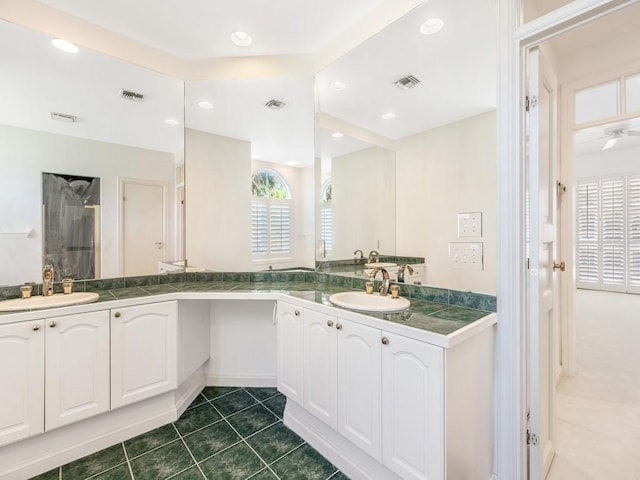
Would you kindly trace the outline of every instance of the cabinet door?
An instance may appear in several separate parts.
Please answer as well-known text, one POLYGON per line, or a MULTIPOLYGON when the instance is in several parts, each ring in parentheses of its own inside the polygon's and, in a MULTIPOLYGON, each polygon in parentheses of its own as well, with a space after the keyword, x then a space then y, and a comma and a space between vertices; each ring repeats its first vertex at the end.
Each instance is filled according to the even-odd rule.
POLYGON ((45 320, 46 340, 46 363, 45 374, 46 384, 45 407, 45 429, 49 430, 110 410, 109 317, 109 311, 99 311, 53 318, 45 320))
POLYGON ((116 309, 111 310, 111 408, 116 408, 136 402, 177 388, 177 301, 164 302, 116 309))
POLYGON ((381 331, 377 329, 348 321, 337 319, 341 326, 337 336, 338 354, 338 432, 377 460, 381 459, 381 331))
POLYGON ((301 308, 284 302, 278 302, 277 320, 277 389, 288 398, 303 406, 303 321, 301 308))
POLYGON ((383 464, 405 479, 435 480, 444 478, 444 468, 443 349, 422 342, 397 335, 383 332, 383 337, 386 341, 382 348, 382 372, 383 464))
POLYGON ((304 314, 304 328, 303 369, 304 387, 303 392, 304 408, 309 412, 333 428, 337 430, 337 365, 336 318, 328 315, 305 309, 304 314))
POLYGON ((12 442, 43 432, 44 426, 44 324, 42 320, 4 325, 0 325, 0 446, 12 442))

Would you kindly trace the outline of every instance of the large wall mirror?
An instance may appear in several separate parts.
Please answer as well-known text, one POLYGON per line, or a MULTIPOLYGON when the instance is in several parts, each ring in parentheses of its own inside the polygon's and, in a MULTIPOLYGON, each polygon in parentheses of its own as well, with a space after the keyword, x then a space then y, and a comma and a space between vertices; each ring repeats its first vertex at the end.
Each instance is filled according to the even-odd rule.
POLYGON ((185 137, 187 261, 189 270, 249 271, 313 266, 313 165, 314 161, 313 140, 313 77, 303 76, 187 81, 185 111, 187 128, 185 137), (252 177, 266 171, 262 178, 279 178, 287 194, 268 202, 266 198, 256 199, 253 194, 252 177))
POLYGON ((56 282, 64 277, 85 278, 107 278, 158 273, 164 264, 170 265, 184 259, 180 203, 184 141, 184 82, 81 47, 75 54, 55 49, 49 36, 2 20, 0 28, 0 176, 0 285, 14 285, 29 281, 40 282, 44 263, 53 263, 56 282))
POLYGON ((316 261, 353 259, 355 250, 375 250, 382 255, 426 258, 427 269, 426 283, 445 287, 495 293, 495 258, 496 92, 497 86, 495 5, 489 0, 454 2, 434 0, 422 4, 319 72, 315 78, 318 102, 316 112, 316 261), (448 259, 449 243, 469 241, 483 243, 485 265, 478 271, 452 269, 448 259), (467 212, 483 213, 484 233, 476 238, 459 238, 456 216, 467 212), (323 188, 331 184, 331 202, 323 194, 323 188), (326 224, 332 217, 332 230, 326 224))

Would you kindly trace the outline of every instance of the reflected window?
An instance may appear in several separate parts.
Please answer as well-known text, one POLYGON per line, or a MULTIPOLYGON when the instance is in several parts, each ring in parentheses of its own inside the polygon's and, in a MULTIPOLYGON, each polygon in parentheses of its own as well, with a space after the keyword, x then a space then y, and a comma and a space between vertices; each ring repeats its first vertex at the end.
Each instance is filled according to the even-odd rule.
POLYGON ((330 180, 324 182, 321 191, 321 213, 320 238, 323 250, 323 256, 326 257, 331 255, 333 248, 333 217, 332 194, 332 186, 330 180))
POLYGON ((292 223, 291 218, 291 197, 289 188, 286 182, 277 172, 270 170, 260 170, 253 175, 252 182, 252 220, 251 243, 254 260, 268 259, 270 260, 290 257, 292 251, 291 238, 292 223))

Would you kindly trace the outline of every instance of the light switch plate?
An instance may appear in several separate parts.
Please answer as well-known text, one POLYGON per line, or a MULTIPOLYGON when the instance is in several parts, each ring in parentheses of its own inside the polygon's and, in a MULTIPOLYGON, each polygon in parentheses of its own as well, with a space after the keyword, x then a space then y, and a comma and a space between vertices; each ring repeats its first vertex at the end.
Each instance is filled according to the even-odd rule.
POLYGON ((483 270, 483 242, 451 242, 449 245, 449 253, 448 258, 450 267, 456 269, 460 269, 483 270))
POLYGON ((482 212, 471 212, 469 213, 460 213, 457 215, 458 225, 458 237, 482 237, 482 212))

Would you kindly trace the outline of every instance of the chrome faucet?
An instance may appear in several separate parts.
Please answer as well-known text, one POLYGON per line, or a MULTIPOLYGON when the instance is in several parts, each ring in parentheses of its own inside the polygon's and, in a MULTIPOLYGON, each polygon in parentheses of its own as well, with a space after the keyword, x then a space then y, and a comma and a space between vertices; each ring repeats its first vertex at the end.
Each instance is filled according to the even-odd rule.
POLYGON ((49 296, 53 295, 53 291, 54 271, 53 265, 49 264, 46 264, 43 270, 42 293, 43 296, 49 296))
POLYGON ((375 256, 375 262, 379 263, 380 259, 380 256, 378 252, 374 250, 373 250, 369 252, 368 259, 368 263, 373 263, 374 259, 374 254, 375 256))
POLYGON ((399 267, 397 274, 397 282, 401 282, 403 283, 405 282, 404 275, 405 267, 409 272, 409 274, 413 274, 414 270, 410 265, 402 264, 399 267))
POLYGON ((358 249, 353 252, 355 258, 360 260, 364 259, 363 251, 359 249, 358 249), (359 253, 359 256, 356 255, 359 253))
POLYGON ((388 272, 386 269, 380 267, 374 269, 369 278, 373 281, 380 270, 383 278, 382 284, 379 290, 380 296, 384 296, 388 295, 390 288, 390 280, 388 272))

